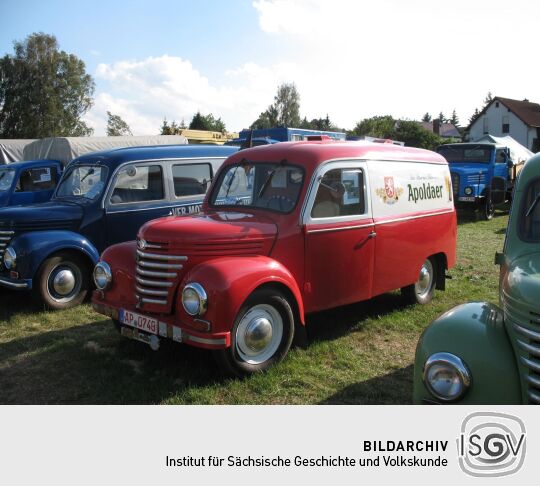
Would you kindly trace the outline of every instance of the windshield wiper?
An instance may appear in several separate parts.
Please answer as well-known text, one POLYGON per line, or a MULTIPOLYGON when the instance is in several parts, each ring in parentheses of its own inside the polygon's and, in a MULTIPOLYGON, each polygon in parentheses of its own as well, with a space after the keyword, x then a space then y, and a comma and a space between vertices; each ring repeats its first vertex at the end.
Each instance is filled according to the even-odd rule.
POLYGON ((286 163, 286 161, 284 158, 275 168, 271 170, 266 179, 259 190, 257 198, 261 198, 263 194, 272 180, 277 170, 282 168, 286 163))
POLYGON ((529 217, 530 215, 534 210, 536 206, 540 200, 540 193, 538 193, 535 198, 530 207, 529 208, 526 213, 526 217, 529 217))

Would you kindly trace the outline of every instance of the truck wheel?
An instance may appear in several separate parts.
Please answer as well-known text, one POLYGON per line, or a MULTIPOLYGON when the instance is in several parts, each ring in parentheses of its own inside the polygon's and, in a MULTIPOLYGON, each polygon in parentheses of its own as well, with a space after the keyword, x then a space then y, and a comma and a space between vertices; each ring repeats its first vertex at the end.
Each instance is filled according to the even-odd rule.
POLYGON ((483 207, 483 216, 485 220, 490 220, 493 218, 495 210, 494 205, 490 197, 487 197, 485 203, 483 207))
POLYGON ((34 296, 38 302, 53 310, 58 310, 70 308, 78 305, 82 303, 88 294, 90 287, 90 280, 89 271, 85 261, 80 256, 66 252, 61 252, 45 260, 37 274, 35 281, 34 296))
POLYGON ((219 365, 223 367, 228 373, 238 376, 244 376, 265 371, 282 360, 289 351, 294 335, 294 319, 291 307, 286 298, 278 291, 271 289, 261 289, 254 292, 246 301, 237 315, 231 334, 231 346, 226 349, 215 351, 215 357, 219 365))
POLYGON ((432 299, 434 294, 437 274, 437 264, 430 256, 423 264, 420 270, 418 281, 414 284, 402 288, 401 291, 405 301, 410 304, 428 304, 432 299))

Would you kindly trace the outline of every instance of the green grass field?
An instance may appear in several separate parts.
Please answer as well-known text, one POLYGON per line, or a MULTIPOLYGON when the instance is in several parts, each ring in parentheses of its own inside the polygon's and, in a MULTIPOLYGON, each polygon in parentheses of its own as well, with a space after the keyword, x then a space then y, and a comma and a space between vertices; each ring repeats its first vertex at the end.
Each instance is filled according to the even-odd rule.
POLYGON ((366 302, 308 316, 309 347, 292 350, 284 362, 267 373, 241 380, 227 378, 220 373, 209 352, 183 346, 168 346, 154 353, 146 345, 121 338, 108 320, 93 312, 89 304, 64 312, 44 312, 31 306, 28 295, 0 289, 0 404, 362 404, 405 404, 411 401, 414 352, 417 341, 424 327, 434 318, 454 305, 473 300, 498 301, 498 268, 493 264, 495 250, 502 250, 508 215, 499 211, 492 221, 486 222, 467 215, 460 216, 457 266, 451 270, 446 292, 437 292, 434 301, 426 306, 404 307, 398 292, 387 294, 366 302))

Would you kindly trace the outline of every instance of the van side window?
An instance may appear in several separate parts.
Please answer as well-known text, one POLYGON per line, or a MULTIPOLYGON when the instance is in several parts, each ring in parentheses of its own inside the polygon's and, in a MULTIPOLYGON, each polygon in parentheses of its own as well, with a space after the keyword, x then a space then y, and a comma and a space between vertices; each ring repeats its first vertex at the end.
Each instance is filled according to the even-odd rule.
POLYGON ((210 164, 183 164, 179 165, 173 165, 172 169, 174 186, 174 192, 176 197, 199 195, 205 194, 212 177, 210 164))
POLYGON ((159 200, 164 198, 164 190, 162 170, 161 166, 156 165, 144 166, 135 166, 131 165, 120 170, 117 177, 112 195, 110 200, 111 204, 133 203, 159 200))
POLYGON ((354 169, 343 168, 339 169, 334 169, 326 172, 320 181, 319 185, 311 213, 311 218, 329 218, 354 215, 360 215, 365 213, 364 176, 362 169, 354 169))
POLYGON ((43 167, 39 168, 29 169, 22 171, 17 182, 15 192, 32 192, 46 190, 51 190, 56 187, 57 179, 56 169, 52 167, 43 167))
POLYGON ((534 179, 529 185, 525 193, 520 224, 520 235, 523 240, 530 242, 540 242, 540 179, 534 179))

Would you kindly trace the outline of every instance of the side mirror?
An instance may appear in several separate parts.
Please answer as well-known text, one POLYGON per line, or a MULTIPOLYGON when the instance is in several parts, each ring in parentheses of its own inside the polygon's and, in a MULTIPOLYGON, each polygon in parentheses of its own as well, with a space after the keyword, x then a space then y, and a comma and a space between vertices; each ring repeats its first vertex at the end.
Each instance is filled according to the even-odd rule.
POLYGON ((495 265, 502 265, 504 262, 504 253, 498 252, 496 252, 494 261, 495 265))

